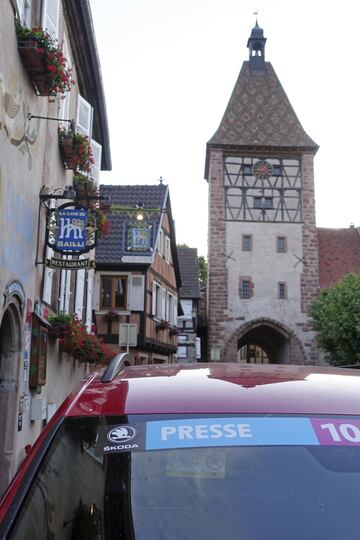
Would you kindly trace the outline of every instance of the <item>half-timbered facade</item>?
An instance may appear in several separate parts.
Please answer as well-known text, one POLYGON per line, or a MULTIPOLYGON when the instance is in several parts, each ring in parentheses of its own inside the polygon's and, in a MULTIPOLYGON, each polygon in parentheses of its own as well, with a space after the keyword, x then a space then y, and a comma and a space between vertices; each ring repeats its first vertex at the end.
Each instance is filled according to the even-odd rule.
POLYGON ((101 335, 106 343, 110 343, 120 351, 128 351, 133 364, 172 362, 176 360, 177 339, 178 291, 180 284, 180 277, 175 238, 174 223, 172 217, 168 185, 125 186, 101 186, 100 195, 106 198, 111 210, 109 214, 110 224, 110 231, 108 235, 99 239, 96 251, 96 275, 93 307, 95 315, 97 333, 101 335))

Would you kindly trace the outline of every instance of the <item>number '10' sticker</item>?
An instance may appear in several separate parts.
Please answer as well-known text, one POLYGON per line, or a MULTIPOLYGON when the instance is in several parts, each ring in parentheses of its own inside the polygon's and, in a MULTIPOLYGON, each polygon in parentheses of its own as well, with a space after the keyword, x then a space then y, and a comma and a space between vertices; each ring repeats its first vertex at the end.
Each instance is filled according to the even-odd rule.
POLYGON ((320 444, 321 445, 355 446, 360 446, 360 420, 339 418, 335 419, 325 418, 312 418, 311 422, 320 444))

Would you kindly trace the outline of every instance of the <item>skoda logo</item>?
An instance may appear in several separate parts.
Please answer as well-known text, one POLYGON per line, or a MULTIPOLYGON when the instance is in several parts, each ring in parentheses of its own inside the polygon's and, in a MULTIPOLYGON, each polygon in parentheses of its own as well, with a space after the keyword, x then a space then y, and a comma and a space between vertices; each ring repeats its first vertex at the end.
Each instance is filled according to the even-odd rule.
POLYGON ((128 426, 120 426, 115 428, 114 428, 108 432, 107 437, 110 442, 115 443, 122 443, 127 442, 133 439, 136 435, 136 429, 132 427, 128 426))

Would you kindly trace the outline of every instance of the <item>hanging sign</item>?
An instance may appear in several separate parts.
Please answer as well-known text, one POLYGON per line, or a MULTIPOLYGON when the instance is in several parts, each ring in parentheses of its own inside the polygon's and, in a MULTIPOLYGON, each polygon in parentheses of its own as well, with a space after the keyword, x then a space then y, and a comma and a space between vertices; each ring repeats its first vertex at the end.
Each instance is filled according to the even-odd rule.
POLYGON ((96 234, 98 226, 98 217, 96 211, 92 209, 88 210, 83 207, 67 203, 57 208, 49 209, 47 216, 46 244, 55 251, 66 255, 84 253, 95 247, 96 243, 96 234))
POLYGON ((45 262, 46 265, 52 268, 58 268, 71 270, 75 270, 95 268, 95 261, 89 259, 69 260, 50 258, 52 259, 46 259, 45 262))

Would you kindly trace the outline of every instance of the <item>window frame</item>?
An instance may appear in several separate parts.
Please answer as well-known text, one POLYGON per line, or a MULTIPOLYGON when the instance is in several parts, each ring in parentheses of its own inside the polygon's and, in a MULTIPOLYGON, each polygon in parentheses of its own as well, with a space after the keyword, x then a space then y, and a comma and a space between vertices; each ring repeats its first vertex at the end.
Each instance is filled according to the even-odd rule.
POLYGON ((277 253, 286 253, 287 251, 287 237, 285 236, 277 236, 276 239, 276 249, 277 253), (283 243, 283 249, 282 246, 282 241, 283 243))
POLYGON ((239 295, 241 299, 247 300, 252 298, 253 294, 253 290, 254 286, 250 276, 242 276, 240 277, 239 288, 239 295))
POLYGON ((128 286, 129 288, 129 278, 128 274, 120 273, 122 274, 104 274, 106 273, 100 275, 99 305, 100 310, 109 310, 124 311, 128 311, 129 293, 128 286), (114 285, 114 280, 118 280, 123 278, 125 281, 124 305, 120 306, 115 306, 115 295, 116 289, 114 285), (103 281, 106 277, 106 279, 111 279, 111 299, 110 306, 103 306, 103 281))
POLYGON ((251 252, 253 249, 253 239, 252 235, 242 235, 242 251, 251 252))
POLYGON ((287 300, 287 283, 284 281, 279 281, 278 284, 278 299, 281 300, 287 300))

